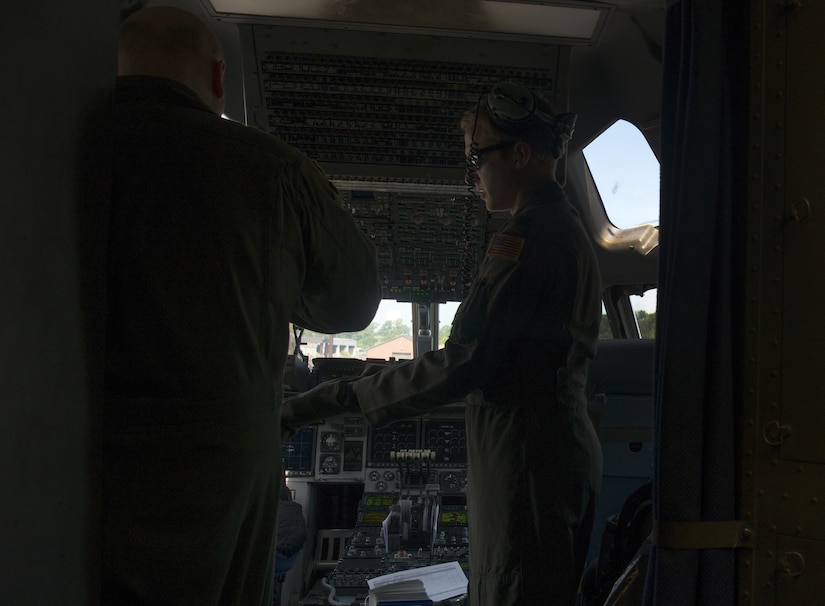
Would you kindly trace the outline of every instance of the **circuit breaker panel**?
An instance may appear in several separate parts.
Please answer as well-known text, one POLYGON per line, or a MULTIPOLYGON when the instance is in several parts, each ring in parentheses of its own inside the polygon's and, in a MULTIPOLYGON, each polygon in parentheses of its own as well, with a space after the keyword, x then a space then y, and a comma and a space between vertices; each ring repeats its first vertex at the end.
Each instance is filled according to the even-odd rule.
POLYGON ((242 24, 239 28, 244 58, 247 122, 294 145, 318 162, 342 194, 342 202, 377 247, 384 298, 425 303, 461 300, 483 254, 490 233, 504 217, 491 217, 465 184, 464 143, 458 120, 496 82, 507 79, 520 80, 564 109, 569 49, 552 44, 382 32, 356 32, 346 29, 242 24))

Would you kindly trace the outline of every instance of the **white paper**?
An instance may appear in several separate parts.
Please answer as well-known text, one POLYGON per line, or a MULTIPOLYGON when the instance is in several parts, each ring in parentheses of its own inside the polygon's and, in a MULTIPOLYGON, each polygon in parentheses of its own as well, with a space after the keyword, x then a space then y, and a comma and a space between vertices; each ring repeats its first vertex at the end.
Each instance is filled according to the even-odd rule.
POLYGON ((460 595, 466 593, 468 581, 459 563, 451 562, 401 571, 367 580, 371 594, 379 599, 405 598, 418 599, 426 597, 435 602, 460 595))

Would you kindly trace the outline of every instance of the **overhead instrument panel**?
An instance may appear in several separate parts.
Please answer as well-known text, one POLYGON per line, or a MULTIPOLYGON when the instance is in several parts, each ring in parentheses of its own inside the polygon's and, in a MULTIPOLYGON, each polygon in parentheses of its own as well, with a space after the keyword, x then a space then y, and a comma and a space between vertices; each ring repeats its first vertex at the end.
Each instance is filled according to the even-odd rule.
POLYGON ((519 80, 550 98, 560 110, 566 109, 566 88, 569 48, 552 44, 329 28, 240 24, 239 29, 244 57, 247 121, 297 147, 320 164, 341 192, 344 204, 377 246, 384 298, 425 303, 460 300, 480 260, 495 219, 489 218, 481 202, 467 194, 463 138, 458 119, 496 82, 506 79, 519 80))
POLYGON ((434 190, 392 192, 371 189, 367 190, 341 190, 342 200, 364 232, 370 236, 377 249, 378 269, 383 288, 383 298, 424 303, 460 300, 464 283, 470 280, 480 258, 489 232, 496 221, 487 217, 483 204, 464 193, 447 194, 434 190))
POLYGON ((240 31, 246 75, 246 93, 248 121, 303 149, 309 156, 321 163, 330 175, 342 181, 383 180, 400 183, 462 185, 464 173, 464 157, 459 118, 493 84, 506 78, 521 81, 559 105, 564 103, 558 81, 565 80, 569 48, 548 44, 489 40, 309 27, 290 27, 274 25, 240 25, 240 31))

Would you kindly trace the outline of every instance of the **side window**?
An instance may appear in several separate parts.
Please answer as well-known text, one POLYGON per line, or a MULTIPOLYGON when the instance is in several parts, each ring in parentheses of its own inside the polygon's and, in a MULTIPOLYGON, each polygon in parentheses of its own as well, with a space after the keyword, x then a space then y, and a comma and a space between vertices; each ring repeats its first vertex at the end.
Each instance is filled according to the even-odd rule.
POLYGON ((660 168, 658 160, 639 129, 625 120, 618 120, 582 150, 596 185, 607 215, 612 224, 621 229, 631 228, 644 224, 659 225, 659 200, 660 168))
MULTIPOLYGON (((658 160, 641 132, 635 125, 623 120, 618 120, 585 147, 583 153, 608 219, 619 230, 635 228, 641 225, 659 226, 659 208, 660 166, 658 160)), ((633 295, 628 298, 642 338, 655 338, 656 288, 644 292, 642 296, 633 295)), ((600 335, 601 340, 613 338, 606 313, 603 307, 600 335)), ((627 325, 633 319, 626 316, 624 321, 627 325)))
POLYGON ((600 324, 599 331, 599 339, 602 340, 609 339, 613 339, 612 331, 604 304, 602 304, 602 311, 600 324))
POLYGON ((640 296, 634 295, 630 296, 631 305, 635 314, 641 337, 644 338, 655 338, 657 298, 657 289, 650 289, 640 296))

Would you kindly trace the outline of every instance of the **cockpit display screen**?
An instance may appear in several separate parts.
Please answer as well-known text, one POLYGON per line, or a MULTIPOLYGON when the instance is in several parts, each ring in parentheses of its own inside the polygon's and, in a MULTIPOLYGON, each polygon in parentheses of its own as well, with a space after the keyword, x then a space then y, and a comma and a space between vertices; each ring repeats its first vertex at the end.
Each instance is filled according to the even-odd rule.
POLYGON ((438 466, 465 466, 467 462, 466 433, 465 423, 463 419, 428 419, 424 421, 422 432, 422 448, 431 450, 434 454, 433 463, 438 466))
POLYGON ((361 523, 369 525, 378 525, 382 524, 389 514, 389 511, 379 510, 373 511, 367 511, 362 513, 361 519, 361 523))
POLYGON ((291 437, 282 444, 282 464, 287 476, 310 476, 313 472, 313 465, 315 428, 309 427, 299 428, 296 434, 291 437))
POLYGON ((441 511, 439 515, 439 523, 443 524, 462 525, 467 525, 467 512, 463 510, 459 511, 441 511))
POLYGON ((365 505, 369 507, 390 507, 393 503, 393 496, 390 494, 368 494, 365 498, 365 505))

